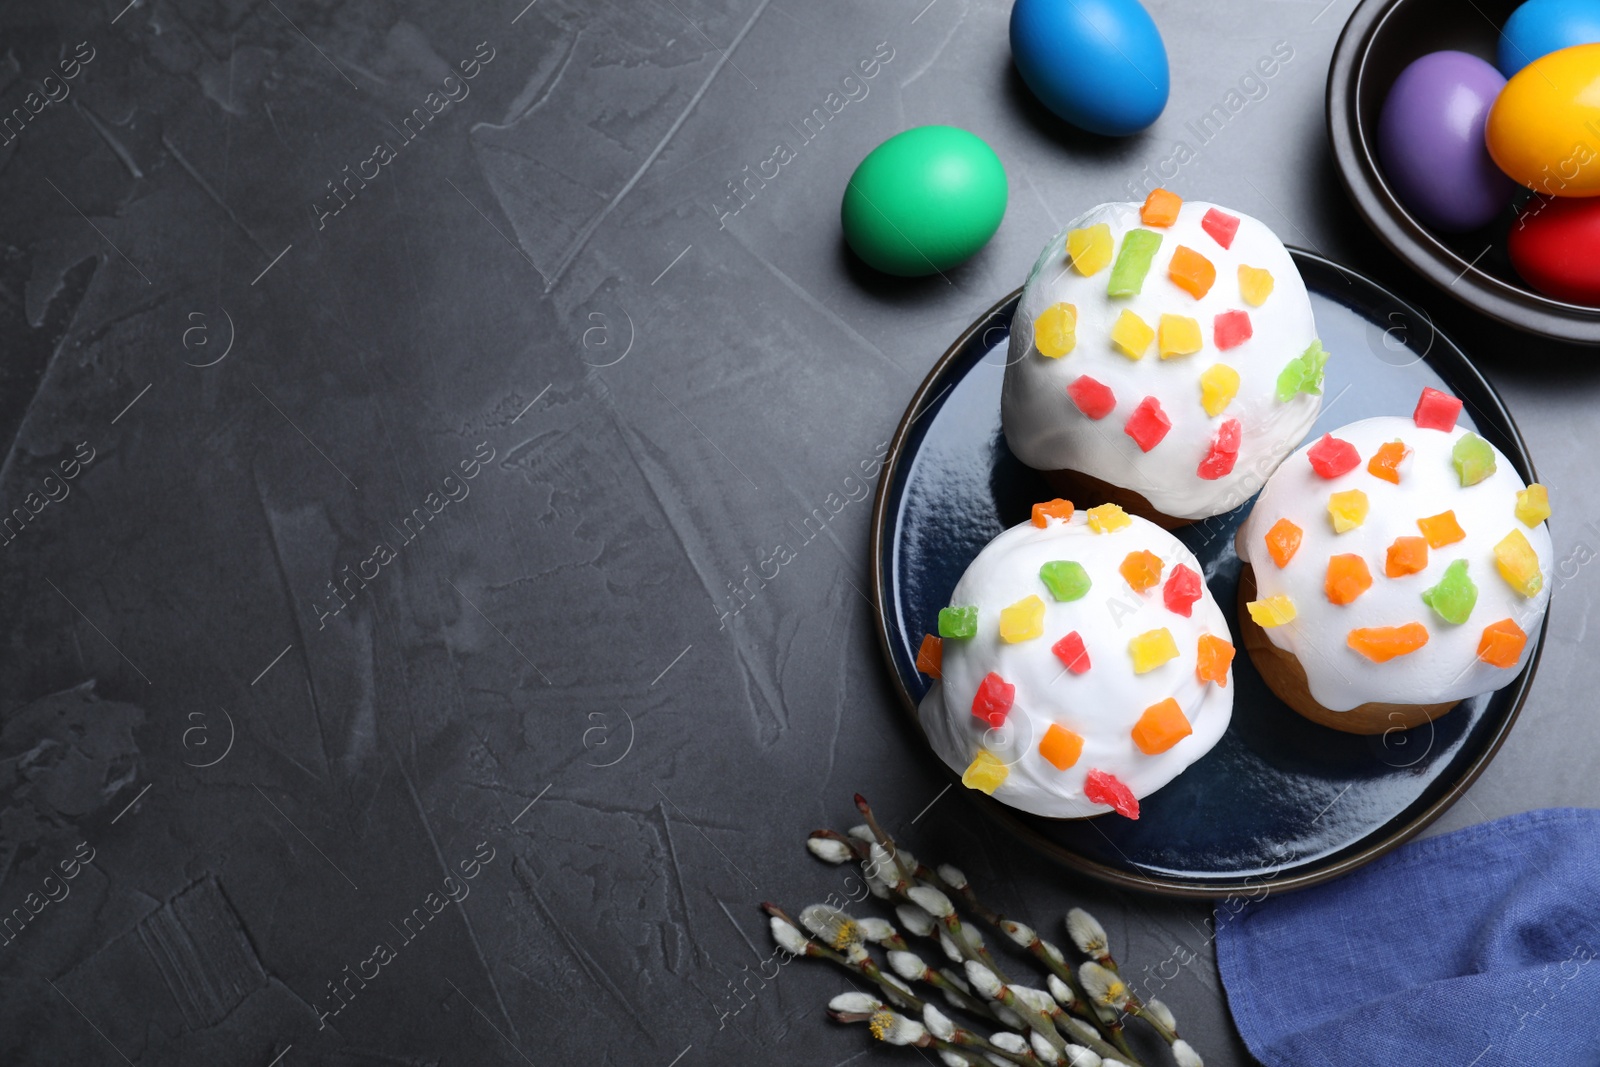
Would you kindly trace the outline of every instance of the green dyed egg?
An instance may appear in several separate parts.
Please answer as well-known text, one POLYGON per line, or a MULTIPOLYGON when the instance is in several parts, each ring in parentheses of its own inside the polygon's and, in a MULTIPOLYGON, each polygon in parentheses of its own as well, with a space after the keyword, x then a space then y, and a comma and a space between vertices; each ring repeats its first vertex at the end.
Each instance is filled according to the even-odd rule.
POLYGON ((922 276, 946 270, 973 256, 996 232, 1004 215, 1008 195, 1005 171, 994 151, 978 136, 950 126, 921 126, 891 137, 869 153, 853 173, 843 197, 841 220, 847 243, 862 260, 882 272, 902 276, 922 276))

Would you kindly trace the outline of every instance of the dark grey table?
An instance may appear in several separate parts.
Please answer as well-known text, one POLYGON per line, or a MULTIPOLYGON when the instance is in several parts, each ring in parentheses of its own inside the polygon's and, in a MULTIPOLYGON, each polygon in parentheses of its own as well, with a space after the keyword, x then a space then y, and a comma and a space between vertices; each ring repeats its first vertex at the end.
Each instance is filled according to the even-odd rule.
POLYGON ((1173 101, 1149 134, 1116 144, 1073 135, 1033 104, 1009 67, 1003 0, 674 0, 317 4, 304 0, 4 5, 0 410, 4 652, 0 664, 0 916, 28 909, 0 943, 0 1061, 9 1064, 824 1064, 916 1060, 823 1020, 822 1003, 848 983, 818 964, 750 982, 770 948, 758 900, 802 907, 842 884, 800 845, 813 826, 849 826, 858 789, 918 853, 959 863, 998 905, 1060 937, 1059 914, 1087 902, 1134 964, 1183 960, 1163 994, 1211 1065, 1248 1061, 1230 1029, 1209 946, 1208 910, 1086 886, 1007 839, 954 792, 893 705, 866 602, 869 468, 928 366, 970 319, 1019 282, 1043 241, 1069 216, 1158 172, 1190 196, 1227 202, 1418 300, 1476 356, 1518 416, 1554 498, 1562 574, 1540 680, 1511 742, 1440 829, 1543 805, 1592 803, 1600 665, 1579 653, 1596 597, 1600 502, 1584 440, 1599 387, 1592 357, 1491 328, 1406 276, 1354 218, 1330 169, 1321 110, 1326 61, 1351 1, 1154 3, 1173 61, 1173 101), (841 246, 836 207, 849 171, 883 137, 917 123, 957 123, 989 139, 1009 170, 1010 213, 992 245, 946 280, 892 282, 859 268, 841 246), (803 544, 770 580, 748 581, 781 541, 803 544), (1246 102, 1224 122, 1201 123, 1233 90, 1246 102), (1292 54, 1268 80, 1251 73, 1273 50, 1292 54))

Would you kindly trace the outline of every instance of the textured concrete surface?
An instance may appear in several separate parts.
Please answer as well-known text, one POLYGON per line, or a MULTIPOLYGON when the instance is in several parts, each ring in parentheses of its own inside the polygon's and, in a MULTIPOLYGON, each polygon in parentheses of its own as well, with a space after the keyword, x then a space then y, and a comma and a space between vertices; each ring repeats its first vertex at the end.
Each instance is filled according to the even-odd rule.
POLYGON ((1123 958, 1172 973, 1162 994, 1211 1065, 1249 1062, 1231 1034, 1209 949, 1208 910, 1084 886, 1003 836, 953 793, 893 704, 865 600, 869 504, 845 481, 880 452, 914 386, 960 328, 1019 281, 1054 227, 1177 156, 1182 191, 1255 213, 1286 237, 1394 283, 1464 341, 1509 400, 1557 503, 1554 537, 1568 567, 1534 698, 1504 752, 1443 826, 1551 804, 1592 804, 1600 662, 1580 652, 1596 593, 1600 495, 1583 450, 1598 365, 1592 357, 1489 328, 1413 281, 1364 233, 1330 173, 1321 113, 1325 65, 1350 2, 1152 2, 1173 56, 1173 101, 1152 132, 1119 144, 1074 135, 1033 105, 1009 67, 1004 0, 691 0, 313 3, 308 0, 77 0, 0 6, 0 112, 6 116, 0 213, 0 504, 26 510, 0 550, 0 913, 29 912, 0 948, 0 1061, 9 1064, 832 1064, 916 1059, 823 1020, 821 1004, 847 984, 818 964, 771 969, 760 899, 801 907, 844 883, 800 846, 813 826, 849 826, 858 789, 920 855, 959 862, 997 905, 1050 931, 1075 901, 1102 915, 1123 958), (837 198, 855 162, 886 135, 928 121, 963 125, 991 140, 1011 176, 1010 213, 992 245, 946 279, 892 283, 853 264, 837 232, 837 198), (735 587, 833 493, 843 505, 752 598, 735 587), (1292 54, 1227 124, 1203 137, 1192 126, 1275 50, 1292 54))

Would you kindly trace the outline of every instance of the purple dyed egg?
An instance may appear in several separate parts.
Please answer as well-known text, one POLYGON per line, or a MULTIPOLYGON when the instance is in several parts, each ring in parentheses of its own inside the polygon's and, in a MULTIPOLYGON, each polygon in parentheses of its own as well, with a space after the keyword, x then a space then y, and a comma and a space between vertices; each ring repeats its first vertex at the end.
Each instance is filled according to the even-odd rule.
POLYGON ((1378 149, 1386 178, 1404 205, 1429 226, 1448 232, 1465 232, 1486 225, 1511 202, 1516 185, 1494 164, 1485 145, 1486 116, 1507 80, 1488 62, 1460 51, 1439 51, 1415 60, 1400 74, 1384 102, 1378 125, 1378 149))

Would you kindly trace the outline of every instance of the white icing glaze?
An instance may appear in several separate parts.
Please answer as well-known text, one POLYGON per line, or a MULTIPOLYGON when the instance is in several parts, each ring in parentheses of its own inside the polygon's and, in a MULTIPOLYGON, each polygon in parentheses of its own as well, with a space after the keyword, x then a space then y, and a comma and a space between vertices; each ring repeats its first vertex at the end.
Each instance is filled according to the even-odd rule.
POLYGON ((983 549, 957 584, 950 603, 979 607, 977 636, 943 641, 942 681, 934 685, 919 707, 920 722, 934 750, 954 770, 963 772, 981 747, 1009 763, 1009 775, 993 796, 1028 813, 1061 818, 1097 815, 1111 810, 1083 797, 1085 775, 1094 768, 1116 776, 1141 798, 1161 788, 1214 746, 1231 718, 1233 686, 1202 683, 1195 674, 1198 639, 1205 632, 1231 641, 1225 616, 1205 587, 1187 619, 1165 607, 1161 586, 1179 562, 1204 577, 1197 559, 1169 533, 1137 516, 1123 530, 1094 534, 1080 509, 1068 523, 1052 519, 1044 529, 1027 522, 1004 532, 983 549), (1163 754, 1146 755, 1135 746, 1130 733, 1145 709, 1169 697, 1177 699, 1194 731, 1163 754), (1001 610, 1033 593, 1046 604, 1043 637, 1014 644, 1003 643, 998 635, 1001 610), (970 710, 981 680, 992 670, 1017 687, 1005 726, 994 732, 970 710), (1058 603, 1038 575, 1041 565, 1052 560, 1075 560, 1085 568, 1093 585, 1078 601, 1058 603), (1134 675, 1128 644, 1133 637, 1164 626, 1172 633, 1179 655, 1144 675, 1134 675), (1083 752, 1075 766, 1060 771, 1037 752, 1038 744, 1053 721, 1084 737, 1083 752), (1148 549, 1163 560, 1162 582, 1140 595, 1130 587, 1118 570, 1126 555, 1148 549), (1050 647, 1071 630, 1081 635, 1092 666, 1083 674, 1068 673, 1050 647))
MULTIPOLYGON (((1013 322, 1002 400, 1003 428, 1012 453, 1037 470, 1074 470, 1142 494, 1156 510, 1171 517, 1196 519, 1227 512, 1248 500, 1311 427, 1320 408, 1321 396, 1301 393, 1285 404, 1275 400, 1277 375, 1317 338, 1305 285, 1283 243, 1259 220, 1220 208, 1241 220, 1230 249, 1225 249, 1200 226, 1212 203, 1186 201, 1171 228, 1149 228, 1163 237, 1138 296, 1113 299, 1107 295, 1111 266, 1085 277, 1069 266, 1065 253, 1066 229, 1051 240, 1030 274, 1013 322), (1125 308, 1156 328, 1163 313, 1188 316, 1200 322, 1204 346, 1196 354, 1162 360, 1154 340, 1141 360, 1131 360, 1110 346, 1109 331, 1125 308), (1045 308, 1061 301, 1077 308, 1076 347, 1060 359, 1044 357, 1034 346, 1033 321, 1045 308), (1243 438, 1233 472, 1216 480, 1203 480, 1195 473, 1220 425, 1231 417, 1240 420, 1243 438), (1216 281, 1199 301, 1169 278, 1167 265, 1180 244, 1201 253, 1216 267, 1216 281), (1122 429, 1127 418, 1147 395, 1156 397, 1173 425, 1166 437, 1147 454, 1122 429), (1227 409, 1213 419, 1201 407, 1200 373, 1219 361, 1233 367, 1242 376, 1238 393, 1227 409), (1113 389, 1117 407, 1101 420, 1090 420, 1070 400, 1065 388, 1085 373, 1113 389), (1249 313, 1253 337, 1236 347, 1220 352, 1212 341, 1215 315, 1239 309, 1249 313), (1240 264, 1269 270, 1275 289, 1261 307, 1251 307, 1241 296, 1237 273, 1240 264)), ((1067 230, 1107 222, 1117 252, 1127 231, 1141 227, 1138 203, 1103 204, 1070 223, 1067 230)))
POLYGON ((1346 711, 1369 701, 1428 705, 1463 699, 1500 688, 1515 678, 1529 657, 1547 605, 1553 572, 1552 542, 1546 524, 1529 529, 1515 515, 1516 493, 1526 487, 1511 464, 1496 450, 1496 472, 1476 485, 1462 487, 1451 461, 1452 445, 1469 431, 1459 426, 1449 433, 1419 428, 1410 417, 1379 417, 1345 425, 1332 435, 1355 446, 1362 460, 1352 471, 1330 481, 1314 473, 1304 448, 1284 463, 1269 481, 1237 536, 1240 558, 1252 565, 1260 599, 1281 594, 1293 599, 1298 614, 1294 622, 1265 630, 1273 644, 1296 655, 1306 672, 1312 697, 1329 710, 1346 711), (1387 548, 1397 537, 1421 535, 1415 520, 1453 510, 1466 537, 1429 553, 1427 568, 1393 580, 1384 576, 1387 548), (1348 647, 1345 639, 1352 628, 1401 625, 1415 620, 1428 628, 1429 642, 1417 651, 1378 665, 1348 647), (1479 590, 1476 604, 1465 624, 1447 624, 1420 598, 1456 559, 1467 559, 1469 576, 1479 590), (1501 577, 1496 565, 1493 546, 1514 529, 1522 531, 1538 555, 1545 582, 1535 598, 1523 598, 1501 577), (1324 593, 1328 557, 1345 553, 1361 554, 1373 577, 1373 586, 1348 605, 1333 605, 1324 593), (1510 617, 1530 636, 1516 668, 1501 669, 1477 660, 1476 653, 1484 626, 1510 617), (1366 492, 1370 507, 1363 525, 1336 535, 1326 510, 1329 494, 1352 489, 1366 492), (1281 571, 1267 551, 1263 536, 1282 517, 1303 529, 1301 547, 1281 571), (1400 485, 1391 484, 1368 473, 1367 464, 1379 446, 1396 438, 1415 451, 1399 465, 1400 485))

